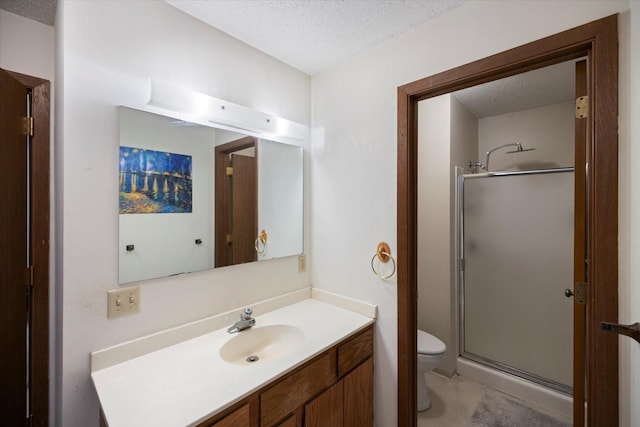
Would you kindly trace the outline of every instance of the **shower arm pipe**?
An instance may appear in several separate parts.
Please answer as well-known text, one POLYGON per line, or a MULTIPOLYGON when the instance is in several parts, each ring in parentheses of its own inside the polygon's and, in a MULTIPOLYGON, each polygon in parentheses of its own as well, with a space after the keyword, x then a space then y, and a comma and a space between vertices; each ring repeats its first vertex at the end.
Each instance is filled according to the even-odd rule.
POLYGON ((514 146, 517 147, 517 151, 523 151, 522 145, 519 143, 511 143, 503 145, 494 148, 487 152, 486 153, 486 159, 485 163, 484 168, 488 173, 489 171, 489 165, 490 155, 494 152, 501 149, 514 146))

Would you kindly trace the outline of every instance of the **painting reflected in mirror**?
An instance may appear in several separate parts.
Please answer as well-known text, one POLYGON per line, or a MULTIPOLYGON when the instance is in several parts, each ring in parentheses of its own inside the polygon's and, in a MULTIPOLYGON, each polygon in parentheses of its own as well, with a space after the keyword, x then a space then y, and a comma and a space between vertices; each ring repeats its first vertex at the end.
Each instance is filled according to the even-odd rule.
POLYGON ((120 106, 119 207, 119 284, 301 254, 303 249, 303 147, 276 142, 223 129, 200 125, 161 115, 120 106))
POLYGON ((192 212, 191 156, 132 147, 120 146, 120 214, 147 213, 185 213, 192 212))

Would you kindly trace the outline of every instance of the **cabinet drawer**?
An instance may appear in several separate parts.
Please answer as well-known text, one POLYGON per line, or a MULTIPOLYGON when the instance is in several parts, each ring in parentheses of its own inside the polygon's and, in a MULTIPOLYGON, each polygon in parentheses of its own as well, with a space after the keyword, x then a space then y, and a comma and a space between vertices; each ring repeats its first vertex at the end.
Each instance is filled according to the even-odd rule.
POLYGON ((275 385, 260 395, 260 411, 261 427, 271 427, 287 415, 336 381, 336 351, 332 350, 286 378, 275 385))
POLYGON ((354 368, 362 362, 373 355, 373 328, 369 326, 369 328, 338 347, 338 378, 341 378, 345 374, 354 368))

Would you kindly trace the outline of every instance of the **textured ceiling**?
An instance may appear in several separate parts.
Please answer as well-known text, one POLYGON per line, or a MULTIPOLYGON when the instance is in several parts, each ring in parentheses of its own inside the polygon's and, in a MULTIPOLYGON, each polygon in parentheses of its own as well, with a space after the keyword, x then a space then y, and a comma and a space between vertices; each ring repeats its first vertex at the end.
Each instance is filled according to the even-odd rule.
POLYGON ((273 0, 164 0, 169 4, 250 45, 310 75, 336 64, 356 53, 405 31, 462 4, 465 0, 364 0, 291 0, 287 1, 273 0))
MULTIPOLYGON (((169 4, 294 67, 311 75, 338 63, 352 55, 405 31, 462 4, 465 0, 222 0, 164 0, 169 4)), ((568 101, 574 99, 574 61, 563 63, 456 92, 455 96, 478 118, 568 101)), ((54 25, 57 0, 0 0, 0 8, 50 26, 54 25)))
POLYGON ((0 9, 6 10, 13 13, 39 22, 53 27, 55 20, 55 13, 57 4, 57 0, 0 0, 0 9))
POLYGON ((454 93, 455 97, 477 118, 489 117, 522 110, 571 101, 575 99, 575 61, 568 61, 557 64, 465 89, 454 93))

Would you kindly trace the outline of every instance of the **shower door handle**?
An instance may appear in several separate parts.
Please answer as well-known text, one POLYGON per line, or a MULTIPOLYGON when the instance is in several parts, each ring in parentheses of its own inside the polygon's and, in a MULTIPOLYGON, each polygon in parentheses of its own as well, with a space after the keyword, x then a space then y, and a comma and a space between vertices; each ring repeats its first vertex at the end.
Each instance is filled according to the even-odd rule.
POLYGON ((624 325, 613 323, 605 322, 601 322, 601 329, 606 331, 610 331, 619 334, 628 336, 640 343, 640 323, 637 322, 631 325, 624 325))

